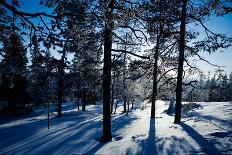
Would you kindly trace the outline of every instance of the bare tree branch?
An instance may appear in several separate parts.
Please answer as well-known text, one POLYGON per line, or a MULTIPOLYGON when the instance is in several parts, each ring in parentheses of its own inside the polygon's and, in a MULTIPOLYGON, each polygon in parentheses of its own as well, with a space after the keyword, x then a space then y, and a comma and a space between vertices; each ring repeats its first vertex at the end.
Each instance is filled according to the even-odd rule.
POLYGON ((184 59, 187 65, 188 66, 193 69, 195 69, 199 71, 199 68, 195 67, 190 65, 187 59, 184 59))
POLYGON ((197 83, 197 80, 192 80, 194 81, 189 81, 191 82, 185 83, 183 81, 182 85, 187 86, 191 85, 192 86, 194 85, 191 83, 197 83))
POLYGON ((159 86, 158 91, 159 92, 164 85, 170 81, 175 80, 177 79, 174 77, 172 78, 170 78, 166 80, 163 84, 159 86))
POLYGON ((143 39, 143 38, 138 36, 137 33, 138 32, 140 32, 143 36, 144 37, 147 44, 149 45, 147 36, 145 34, 142 30, 135 29, 128 25, 120 25, 117 27, 126 28, 127 28, 131 30, 137 39, 143 39))
MULTIPOLYGON (((27 18, 24 16, 20 16, 22 20, 23 20, 29 23, 34 30, 36 30, 36 28, 34 24, 27 18)), ((29 26, 28 25, 28 27, 29 27, 29 26)))
POLYGON ((126 42, 123 38, 119 36, 115 33, 113 31, 113 36, 119 39, 122 43, 119 43, 119 40, 118 42, 114 41, 114 43, 121 44, 132 45, 136 46, 134 45, 140 45, 142 44, 134 43, 130 43, 126 42))
POLYGON ((28 16, 33 17, 44 16, 53 18, 57 18, 57 16, 48 14, 44 13, 46 12, 34 13, 29 13, 20 11, 16 9, 16 8, 9 4, 4 0, 0 0, 0 4, 1 4, 6 8, 16 14, 22 16, 28 16))
POLYGON ((195 51, 193 51, 195 50, 188 46, 185 47, 189 50, 201 60, 209 64, 209 65, 213 65, 212 66, 221 68, 222 67, 226 67, 224 66, 220 66, 212 63, 207 60, 201 56, 195 51))
POLYGON ((179 68, 172 68, 163 73, 157 81, 157 83, 169 72, 176 69, 177 70, 179 68))
POLYGON ((150 57, 149 57, 138 55, 132 52, 124 50, 122 50, 110 49, 114 52, 118 52, 127 53, 140 58, 145 59, 150 59, 150 57))
POLYGON ((50 31, 49 27, 47 25, 43 19, 42 16, 39 16, 42 22, 47 29, 48 30, 50 31))

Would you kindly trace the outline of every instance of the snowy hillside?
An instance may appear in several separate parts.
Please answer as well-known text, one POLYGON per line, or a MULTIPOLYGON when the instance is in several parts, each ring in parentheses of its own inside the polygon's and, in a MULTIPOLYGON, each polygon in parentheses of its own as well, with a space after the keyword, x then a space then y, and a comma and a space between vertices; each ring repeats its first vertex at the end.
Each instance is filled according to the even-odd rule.
POLYGON ((75 108, 73 111, 71 104, 65 104, 64 107, 66 110, 61 118, 52 117, 50 130, 47 129, 47 123, 45 115, 37 111, 26 117, 15 120, 11 120, 1 119, 0 130, 0 154, 104 154, 111 155, 115 154, 119 155, 124 154, 196 154, 232 154, 232 102, 219 102, 199 103, 204 107, 195 110, 188 113, 188 117, 184 117, 180 125, 173 124, 174 117, 163 112, 169 107, 166 103, 158 100, 155 120, 150 120, 150 108, 149 104, 144 110, 137 109, 130 112, 128 116, 125 114, 121 114, 120 110, 112 116, 112 125, 113 141, 106 143, 100 143, 99 140, 102 134, 102 124, 101 105, 87 106, 87 112, 78 112, 75 108))

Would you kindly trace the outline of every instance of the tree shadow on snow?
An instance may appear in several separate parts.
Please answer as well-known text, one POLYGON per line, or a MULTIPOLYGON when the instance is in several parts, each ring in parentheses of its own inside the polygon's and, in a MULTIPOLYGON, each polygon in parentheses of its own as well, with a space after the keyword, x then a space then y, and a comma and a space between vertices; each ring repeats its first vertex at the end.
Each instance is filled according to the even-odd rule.
POLYGON ((148 155, 157 154, 156 141, 156 134, 155 123, 155 119, 150 119, 149 130, 148 135, 140 135, 132 136, 132 141, 138 144, 138 148, 131 148, 127 149, 126 155, 134 154, 141 154, 148 155))
MULTIPOLYGON (((65 154, 91 154, 95 153, 105 145, 96 140, 98 137, 102 135, 102 116, 91 115, 87 116, 84 112, 77 115, 72 113, 67 114, 60 118, 55 118, 57 117, 51 119, 51 129, 47 131, 46 120, 26 124, 18 126, 11 127, 8 129, 1 129, 2 133, 0 133, 1 137, 3 133, 6 135, 4 139, 7 139, 3 142, 0 142, 1 146, 0 153, 7 154, 65 154), (10 138, 6 137, 9 136, 10 138)), ((125 127, 126 125, 130 125, 133 121, 137 119, 136 117, 127 117, 123 115, 112 119, 112 127, 113 133, 120 129, 125 127)), ((119 141, 123 137, 118 136, 117 136, 119 141)))
POLYGON ((159 154, 164 155, 162 154, 172 155, 177 154, 175 155, 182 154, 196 154, 200 152, 198 151, 191 145, 189 143, 185 138, 181 137, 172 136, 168 137, 160 137, 157 135, 156 134, 155 119, 150 119, 150 121, 148 135, 142 135, 132 136, 132 141, 136 143, 138 147, 131 148, 127 149, 126 155, 135 154, 151 155, 155 155, 159 154))
MULTIPOLYGON (((175 155, 182 154, 197 154, 202 153, 202 150, 195 148, 183 137, 179 137, 175 136, 165 137, 156 135, 155 123, 155 119, 150 119, 150 123, 148 135, 140 135, 132 136, 132 141, 136 143, 137 143, 138 147, 131 148, 127 149, 126 155, 135 154, 152 155, 163 154, 172 155, 177 154, 175 155)), ((204 147, 201 141, 205 142, 206 140, 201 136, 194 130, 194 131, 184 124, 185 125, 181 125, 183 129, 188 130, 185 132, 187 132, 191 133, 191 137, 195 140, 197 140, 197 142, 203 149, 204 147)), ((214 147, 210 149, 212 150, 210 151, 205 151, 208 153, 215 154, 215 153, 219 155, 222 154, 214 147)))
POLYGON ((157 150, 157 154, 161 154, 161 155, 165 154, 170 155, 189 154, 199 154, 200 152, 195 149, 184 137, 171 136, 169 137, 157 137, 156 140, 157 150))
POLYGON ((1 127, 0 130, 0 136, 5 140, 1 142, 0 141, 0 154, 2 153, 1 152, 10 153, 16 153, 19 151, 24 151, 28 149, 30 149, 29 150, 35 146, 36 149, 38 145, 42 145, 48 141, 53 140, 55 136, 56 135, 60 135, 56 137, 60 137, 68 132, 75 132, 78 126, 83 126, 85 123, 98 121, 102 118, 101 117, 97 117, 90 119, 86 119, 89 118, 83 113, 81 113, 77 115, 70 114, 72 115, 64 115, 64 116, 60 118, 54 117, 50 119, 50 130, 47 129, 47 122, 46 118, 42 119, 43 120, 39 119, 31 122, 30 120, 23 121, 19 124, 16 124, 11 126, 1 127), (78 121, 78 119, 86 120, 88 121, 78 121))
POLYGON ((150 119, 149 130, 148 136, 146 140, 141 141, 141 143, 140 143, 142 148, 140 153, 139 151, 139 154, 157 154, 156 141, 156 134, 155 123, 155 119, 150 119))
MULTIPOLYGON (((128 125, 128 126, 132 124, 134 120, 140 119, 135 116, 131 115, 129 115, 129 116, 125 114, 124 115, 120 115, 112 117, 112 133, 116 133, 119 130, 123 128, 128 125)), ((96 137, 97 144, 95 146, 88 150, 87 154, 94 154, 98 152, 96 151, 98 151, 106 144, 108 143, 107 142, 106 142, 100 142, 101 137, 99 137, 102 133, 98 135, 97 139, 96 137)), ((122 139, 123 139, 122 135, 112 135, 112 141, 119 141, 122 139)), ((108 142, 109 144, 111 142, 110 140, 110 142, 108 142)))
POLYGON ((1 127, 0 129, 0 133, 1 139, 4 139, 4 141, 0 141, 0 154, 3 149, 11 144, 16 143, 20 143, 21 140, 29 137, 32 135, 36 134, 40 130, 45 127, 46 127, 47 123, 47 121, 45 120, 39 120, 28 123, 24 124, 24 123, 16 125, 15 125, 8 127, 1 127))
MULTIPOLYGON (((37 122, 37 124, 33 123, 23 124, 25 125, 16 126, 9 128, 12 130, 5 130, 9 136, 9 134, 13 135, 10 140, 11 141, 5 141, 6 145, 6 146, 1 149, 0 153, 2 152, 8 154, 13 154, 17 153, 22 154, 26 154, 36 152, 37 150, 46 151, 43 153, 52 152, 49 148, 53 148, 54 144, 57 145, 61 142, 64 144, 65 140, 69 140, 71 134, 73 137, 72 133, 76 133, 78 130, 80 133, 80 135, 82 135, 81 130, 80 132, 81 127, 85 129, 85 124, 88 124, 95 121, 95 119, 88 121, 79 122, 73 121, 73 117, 70 117, 70 122, 68 122, 67 118, 61 117, 60 120, 56 118, 51 118, 51 122, 55 123, 53 124, 51 129, 49 131, 47 128, 46 120, 40 121, 42 122, 37 122), (66 122, 62 122, 60 121, 64 118, 66 122), (22 132, 18 132, 19 129, 22 132)), ((43 152, 38 151, 37 153, 41 153, 43 152)), ((87 131, 86 129, 85 132, 87 131)), ((6 139, 7 140, 10 138, 6 139)))
POLYGON ((213 144, 213 143, 208 141, 201 135, 191 127, 188 125, 184 123, 180 123, 180 125, 189 135, 189 137, 190 135, 192 139, 195 140, 196 143, 198 143, 204 153, 205 152, 207 154, 213 154, 218 155, 222 154, 213 144))
POLYGON ((195 121, 204 121, 214 125, 224 130, 227 130, 222 127, 224 126, 228 128, 231 128, 232 124, 232 120, 228 119, 229 120, 223 119, 221 119, 214 116, 208 115, 204 115, 197 113, 196 113, 194 117, 195 117, 195 121))

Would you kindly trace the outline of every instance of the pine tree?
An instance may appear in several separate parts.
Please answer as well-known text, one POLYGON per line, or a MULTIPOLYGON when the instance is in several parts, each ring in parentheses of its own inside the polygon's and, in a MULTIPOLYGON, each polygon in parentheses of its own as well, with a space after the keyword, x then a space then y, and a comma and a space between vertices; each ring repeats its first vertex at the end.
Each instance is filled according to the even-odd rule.
POLYGON ((209 91, 208 100, 211 102, 219 101, 218 100, 218 88, 220 87, 217 86, 217 82, 214 76, 210 81, 209 84, 209 91))
POLYGON ((14 115, 15 115, 26 112, 26 106, 29 102, 29 97, 27 91, 27 78, 26 80, 27 72, 27 62, 26 51, 21 40, 20 36, 14 33, 9 36, 8 40, 5 41, 3 45, 3 51, 4 53, 2 63, 2 68, 1 68, 3 75, 3 79, 1 88, 3 96, 8 103, 9 111, 10 112, 14 115))
POLYGON ((111 126, 111 111, 110 104, 111 76, 111 62, 112 38, 114 26, 113 16, 114 2, 115 4, 114 0, 106 0, 108 1, 104 1, 102 5, 104 9, 105 22, 104 25, 104 57, 103 76, 103 134, 102 141, 109 141, 112 139, 111 126))
POLYGON ((31 50, 31 57, 30 74, 29 78, 30 82, 30 91, 32 103, 36 106, 43 104, 43 96, 42 96, 46 83, 46 69, 44 63, 44 58, 39 47, 39 44, 37 40, 37 36, 35 34, 32 38, 32 44, 33 46, 31 50))
POLYGON ((182 3, 181 19, 180 32, 179 49, 178 67, 177 83, 176 92, 176 101, 175 114, 175 118, 174 123, 180 123, 181 121, 181 110, 182 92, 182 86, 183 72, 184 58, 185 46, 185 42, 186 24, 186 14, 187 4, 187 0, 183 0, 182 3))
POLYGON ((229 76, 229 81, 228 86, 229 84, 228 88, 229 87, 228 95, 230 96, 228 100, 228 101, 232 101, 232 94, 231 96, 232 92, 232 71, 229 76))
POLYGON ((228 80, 230 79, 228 79, 226 74, 222 76, 221 86, 220 89, 221 89, 220 92, 221 92, 220 97, 220 101, 225 101, 223 102, 228 101, 229 101, 229 99, 231 95, 230 93, 229 95, 229 81, 228 80))
POLYGON ((148 34, 149 32, 151 42, 154 43, 154 47, 150 50, 146 50, 149 52, 150 58, 151 58, 149 63, 153 65, 151 66, 152 70, 152 80, 151 109, 151 118, 155 118, 155 105, 158 94, 158 85, 161 83, 158 83, 158 79, 160 74, 161 68, 160 61, 164 60, 163 58, 169 59, 166 53, 172 53, 172 51, 168 50, 176 41, 175 37, 176 33, 176 26, 178 22, 178 20, 172 15, 179 11, 178 10, 178 2, 174 1, 152 1, 146 5, 147 9, 147 14, 145 20, 147 24, 148 34), (165 50, 167 51, 169 52, 165 52, 165 50))

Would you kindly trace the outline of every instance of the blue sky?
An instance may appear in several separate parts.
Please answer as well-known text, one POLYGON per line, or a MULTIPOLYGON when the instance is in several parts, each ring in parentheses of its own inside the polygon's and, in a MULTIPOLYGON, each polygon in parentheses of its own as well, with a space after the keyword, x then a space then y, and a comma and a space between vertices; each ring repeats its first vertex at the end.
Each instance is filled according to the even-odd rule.
POLYGON ((20 10, 32 13, 39 12, 49 12, 47 13, 51 12, 50 13, 52 12, 51 9, 47 8, 43 6, 40 6, 39 4, 40 0, 19 0, 19 2, 21 6, 20 5, 20 10))
MULTIPOLYGON (((228 73, 232 72, 232 47, 231 47, 227 49, 223 49, 224 52, 218 52, 210 55, 206 53, 201 53, 201 55, 211 62, 222 66, 226 66, 224 69, 227 74, 230 74, 228 73)), ((223 33, 232 36, 232 15, 229 15, 221 17, 214 18, 216 17, 211 17, 211 19, 207 20, 206 23, 207 27, 211 30, 218 33, 223 33)), ((47 12, 51 13, 51 10, 42 6, 39 6, 39 1, 41 0, 19 0, 19 1, 21 5, 20 10, 28 12, 47 12)), ((203 62, 198 62, 197 64, 201 69, 202 71, 206 72, 211 71, 213 74, 213 72, 215 68, 203 62)), ((198 30, 201 31, 201 29, 198 30)))
MULTIPOLYGON (((222 49, 223 52, 217 52, 212 54, 202 53, 200 54, 204 57, 209 61, 215 64, 222 66, 227 66, 223 68, 227 74, 230 74, 232 71, 232 47, 227 48, 229 49, 222 49)), ((211 19, 207 21, 206 22, 206 26, 211 30, 214 32, 219 33, 227 34, 227 35, 232 37, 232 15, 226 15, 228 16, 218 17, 211 17, 211 19)), ((213 74, 215 67, 213 67, 203 62, 201 62, 198 64, 201 69, 206 72, 211 71, 213 74)))

